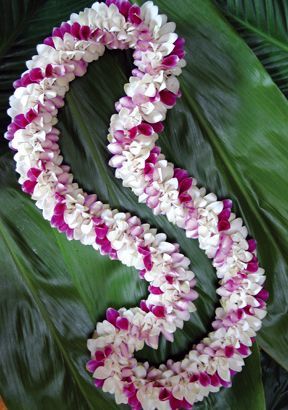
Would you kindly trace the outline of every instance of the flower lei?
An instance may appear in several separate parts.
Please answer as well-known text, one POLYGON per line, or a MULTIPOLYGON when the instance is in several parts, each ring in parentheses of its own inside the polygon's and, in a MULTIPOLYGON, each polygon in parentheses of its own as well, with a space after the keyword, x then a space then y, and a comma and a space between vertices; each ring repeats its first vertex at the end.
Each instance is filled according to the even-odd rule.
POLYGON ((93 375, 95 385, 114 395, 117 403, 129 404, 132 409, 191 409, 194 403, 201 400, 211 392, 217 392, 221 386, 230 387, 233 374, 241 371, 245 359, 251 352, 250 347, 265 315, 268 292, 263 289, 264 270, 258 266, 255 241, 247 238, 247 230, 231 210, 233 203, 229 200, 218 201, 215 194, 207 194, 185 170, 174 167, 155 145, 168 109, 172 108, 180 95, 178 78, 184 65, 184 41, 175 34, 175 23, 167 22, 167 16, 158 14, 158 9, 150 0, 140 8, 126 0, 106 0, 106 4, 98 3, 78 14, 72 14, 69 21, 54 29, 51 37, 46 38, 43 44, 37 46, 37 55, 27 62, 27 71, 14 84, 16 90, 11 98, 8 113, 13 119, 5 135, 15 153, 16 168, 23 191, 31 195, 47 220, 70 239, 76 240, 139 270, 141 278, 149 282, 149 297, 136 308, 107 309, 106 320, 98 324, 92 339, 87 341, 92 358, 86 366, 93 375), (58 109, 64 105, 64 97, 72 80, 86 73, 88 64, 102 56, 106 47, 110 49, 134 49, 134 69, 125 90, 126 96, 116 103, 117 114, 112 115, 108 138, 111 155, 110 165, 116 169, 116 177, 123 179, 123 186, 128 187, 157 214, 165 214, 169 221, 185 230, 187 237, 198 239, 200 247, 212 261, 221 284, 217 291, 221 297, 212 331, 180 361, 169 360, 158 368, 150 367, 148 362, 138 363, 133 354, 147 345, 157 350, 160 334, 171 342, 176 328, 181 328, 195 309, 193 302, 196 298, 194 273, 189 268, 189 260, 179 252, 179 244, 168 243, 166 236, 140 221, 136 216, 116 210, 98 200, 96 195, 88 195, 75 182, 68 166, 62 164, 63 159, 58 145, 59 131, 56 127, 58 109))

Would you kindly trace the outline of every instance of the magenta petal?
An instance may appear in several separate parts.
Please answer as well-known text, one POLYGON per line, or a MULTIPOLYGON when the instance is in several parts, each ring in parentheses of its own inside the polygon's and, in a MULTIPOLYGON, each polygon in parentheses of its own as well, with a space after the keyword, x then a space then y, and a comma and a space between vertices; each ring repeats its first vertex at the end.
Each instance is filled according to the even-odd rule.
POLYGON ((106 254, 111 254, 109 253, 113 250, 112 249, 110 242, 108 240, 104 240, 101 247, 102 252, 104 252, 106 254))
POLYGON ((254 252, 256 249, 257 244, 256 240, 252 239, 250 239, 246 242, 248 242, 248 247, 249 245, 248 251, 250 252, 254 252))
POLYGON ((154 170, 154 166, 150 163, 146 163, 144 169, 144 175, 150 175, 148 176, 152 177, 154 170))
POLYGON ((174 171, 174 177, 178 179, 179 182, 183 180, 184 179, 188 178, 189 176, 187 171, 180 168, 175 168, 174 171))
POLYGON ((225 199, 224 201, 223 199, 224 208, 232 208, 233 203, 231 199, 225 199))
POLYGON ((27 177, 32 181, 36 181, 39 175, 41 174, 42 170, 40 170, 36 168, 30 168, 27 173, 27 177))
POLYGON ((169 55, 171 56, 164 57, 163 62, 162 60, 162 65, 166 68, 172 68, 176 66, 179 61, 179 57, 176 55, 169 55))
POLYGON ((18 126, 23 129, 28 125, 28 122, 24 115, 25 114, 20 114, 16 115, 14 119, 14 123, 18 126))
POLYGON ((158 287, 152 286, 152 285, 148 287, 149 292, 153 294, 158 295, 163 294, 163 291, 158 287))
POLYGON ((150 254, 145 256, 144 256, 143 260, 145 267, 147 271, 151 271, 151 270, 153 266, 152 259, 151 261, 151 256, 150 254))
POLYGON ((152 124, 153 130, 154 128, 155 133, 159 134, 163 132, 164 128, 164 126, 162 122, 160 122, 152 124))
POLYGON ((216 387, 220 385, 221 383, 220 384, 220 379, 217 374, 218 373, 214 373, 214 374, 210 376, 211 384, 212 386, 216 387))
POLYGON ((129 397, 128 402, 132 409, 133 410, 141 410, 142 408, 142 407, 137 397, 137 392, 136 390, 133 396, 129 397))
POLYGON ((173 276, 167 275, 165 277, 166 281, 170 284, 173 284, 174 280, 173 276))
POLYGON ((134 5, 130 7, 128 15, 128 19, 132 24, 137 25, 141 24, 142 20, 140 16, 141 15, 141 11, 139 6, 135 5, 134 5))
POLYGON ((182 37, 178 37, 176 41, 174 43, 175 47, 183 47, 185 44, 185 39, 182 37))
POLYGON ((247 270, 249 272, 254 273, 258 271, 259 266, 258 262, 249 262, 247 265, 246 271, 247 270))
POLYGON ((71 33, 71 27, 69 23, 65 22, 61 24, 60 29, 63 36, 64 36, 65 33, 71 33))
POLYGON ((254 310, 250 305, 246 305, 248 306, 245 306, 243 310, 244 310, 244 312, 248 315, 254 315, 254 310))
POLYGON ((104 350, 105 357, 108 357, 112 354, 113 350, 111 346, 106 346, 104 350))
POLYGON ((38 113, 33 109, 31 109, 26 113, 25 117, 29 124, 30 123, 34 120, 34 119, 38 117, 38 113))
POLYGON ((29 73, 30 79, 33 81, 37 82, 42 80, 43 78, 42 70, 39 68, 33 68, 29 73))
POLYGON ((46 38, 45 38, 43 42, 44 44, 54 48, 54 43, 52 37, 48 37, 46 38))
POLYGON ((96 360, 99 361, 103 361, 105 358, 105 356, 103 352, 101 351, 96 351, 95 356, 96 360))
POLYGON ((82 27, 81 25, 80 32, 80 38, 83 40, 88 40, 90 35, 91 31, 89 27, 90 26, 83 25, 82 27))
POLYGON ((48 64, 46 67, 45 72, 45 76, 48 77, 52 77, 53 73, 53 68, 52 64, 48 64))
POLYGON ((171 395, 171 392, 165 388, 162 388, 160 391, 159 395, 159 399, 162 401, 166 401, 170 399, 171 395))
POLYGON ((183 193, 181 192, 186 192, 192 185, 192 178, 187 178, 183 179, 180 183, 180 192, 183 193))
POLYGON ((234 354, 235 349, 234 348, 233 346, 226 346, 224 350, 225 355, 227 358, 231 358, 234 354))
POLYGON ((21 78, 21 82, 23 87, 25 87, 29 85, 30 83, 31 85, 31 81, 29 73, 26 73, 22 75, 21 78))
POLYGON ((140 308, 145 312, 148 313, 149 311, 148 307, 147 306, 146 301, 142 300, 141 300, 140 304, 140 308))
POLYGON ((197 382, 199 380, 199 376, 196 374, 192 374, 190 377, 189 382, 192 383, 197 382))
POLYGON ((34 191, 34 189, 37 183, 37 181, 33 181, 27 180, 23 183, 22 188, 23 192, 27 193, 28 194, 32 195, 32 194, 34 191))
POLYGON ((106 238, 107 232, 108 232, 108 228, 107 226, 103 224, 104 225, 98 226, 95 227, 95 231, 97 238, 102 239, 106 238))
POLYGON ((112 246, 111 249, 109 253, 109 256, 111 260, 115 260, 118 259, 117 256, 117 251, 113 249, 112 250, 112 246))
POLYGON ((168 106, 171 107, 175 105, 177 100, 177 95, 176 95, 170 91, 166 90, 164 90, 160 92, 160 98, 163 103, 168 106))
POLYGON ((73 239, 73 229, 69 228, 67 228, 66 233, 67 238, 72 239, 73 239))
POLYGON ((171 409, 172 410, 178 410, 183 408, 182 405, 182 400, 179 400, 175 398, 175 397, 171 395, 170 400, 169 398, 169 402, 171 409))
POLYGON ((74 36, 76 38, 80 38, 80 29, 81 27, 79 23, 78 22, 74 22, 71 28, 71 32, 72 36, 74 36))
POLYGON ((119 316, 119 312, 113 308, 108 308, 106 311, 106 316, 107 322, 108 320, 111 324, 115 325, 116 323, 116 321, 119 316))
POLYGON ((179 59, 179 60, 184 58, 186 53, 185 52, 182 48, 175 47, 173 51, 173 54, 177 56, 179 59))
POLYGON ((54 227, 56 227, 60 229, 61 225, 62 227, 63 222, 63 218, 60 216, 53 215, 51 219, 51 225, 54 227))
MULTIPOLYGON (((146 163, 151 163, 155 165, 157 161, 159 155, 155 153, 153 153, 152 150, 149 156, 146 161, 146 163)), ((156 192, 157 194, 158 190, 157 192, 154 188, 153 191, 154 192, 156 192)))
POLYGON ((224 208, 218 216, 219 219, 224 219, 228 220, 231 214, 231 212, 230 208, 224 208))
POLYGON ((133 139, 136 137, 138 131, 138 127, 134 126, 136 127, 134 127, 129 130, 129 136, 132 140, 133 139))
POLYGON ((60 29, 61 28, 54 28, 52 32, 52 36, 54 37, 58 37, 63 38, 63 35, 60 29))
POLYGON ((218 223, 218 229, 221 233, 221 231, 225 231, 229 229, 230 229, 230 224, 228 220, 220 220, 218 223))
POLYGON ((139 244, 138 249, 137 247, 139 253, 145 256, 150 255, 150 252, 149 247, 141 246, 139 244))
POLYGON ((127 318, 122 317, 118 317, 116 320, 116 327, 120 329, 121 330, 128 330, 129 326, 129 322, 127 318))
MULTIPOLYGON (((95 371, 101 364, 100 362, 94 359, 93 359, 89 361, 88 361, 86 365, 87 370, 91 373, 94 373, 95 371)), ((103 366, 103 363, 102 364, 103 366)))
POLYGON ((13 83, 13 87, 16 89, 22 86, 22 84, 21 79, 17 79, 19 80, 15 80, 13 83))
POLYGON ((218 376, 221 384, 222 386, 227 388, 231 386, 231 382, 224 381, 224 380, 219 377, 221 376, 218 376))
POLYGON ((163 306, 153 306, 152 311, 152 312, 156 317, 161 318, 165 317, 165 307, 163 306))
POLYGON ((122 1, 120 0, 120 4, 117 5, 119 9, 119 11, 126 19, 128 16, 129 10, 131 7, 131 5, 129 1, 127 0, 122 0, 122 1))
POLYGON ((157 146, 156 146, 152 149, 151 153, 159 155, 161 152, 161 148, 157 146))
POLYGON ((94 380, 94 385, 98 388, 102 388, 104 384, 105 380, 95 379, 94 380))
POLYGON ((259 298, 265 301, 268 300, 269 296, 269 292, 265 289, 261 289, 261 291, 257 294, 257 298, 259 298))
POLYGON ((201 372, 203 373, 200 373, 199 377, 199 381, 201 385, 205 387, 209 385, 210 383, 211 385, 211 381, 209 375, 207 373, 201 372))
POLYGON ((182 401, 181 408, 185 410, 191 410, 193 409, 193 405, 191 404, 184 398, 182 401))
POLYGON ((181 193, 179 196, 179 199, 180 203, 185 203, 190 202, 192 198, 191 197, 189 194, 185 193, 181 193))
POLYGON ((139 132, 144 135, 147 136, 151 136, 153 133, 153 128, 150 124, 143 122, 138 126, 138 128, 139 132))
POLYGON ((240 343, 240 347, 237 350, 240 354, 244 356, 248 356, 249 352, 249 347, 245 346, 247 345, 241 344, 240 343))
POLYGON ((136 389, 134 384, 133 383, 129 383, 131 384, 124 386, 124 389, 123 390, 127 397, 133 397, 135 395, 136 389))

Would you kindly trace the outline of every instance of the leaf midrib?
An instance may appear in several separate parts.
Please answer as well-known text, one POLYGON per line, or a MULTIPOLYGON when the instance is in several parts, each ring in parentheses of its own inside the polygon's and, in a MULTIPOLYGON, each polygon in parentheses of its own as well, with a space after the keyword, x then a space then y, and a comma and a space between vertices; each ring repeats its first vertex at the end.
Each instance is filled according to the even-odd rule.
POLYGON ((254 26, 248 21, 243 19, 238 16, 237 16, 228 10, 224 7, 225 8, 221 8, 228 17, 236 21, 248 30, 256 34, 275 46, 283 50, 283 51, 288 52, 288 44, 286 44, 280 40, 274 37, 273 37, 270 32, 270 35, 261 30, 259 27, 254 26))
POLYGON ((1 220, 0 221, 0 232, 2 239, 6 246, 17 269, 20 273, 26 285, 35 301, 40 313, 59 349, 63 358, 71 372, 72 377, 78 387, 81 394, 91 410, 92 410, 92 406, 88 400, 84 390, 83 389, 81 381, 79 380, 78 373, 74 366, 71 362, 66 352, 61 343, 54 325, 46 311, 45 307, 40 298, 37 294, 35 287, 30 279, 27 271, 24 267, 20 262, 17 256, 13 250, 13 247, 11 243, 9 234, 1 220))

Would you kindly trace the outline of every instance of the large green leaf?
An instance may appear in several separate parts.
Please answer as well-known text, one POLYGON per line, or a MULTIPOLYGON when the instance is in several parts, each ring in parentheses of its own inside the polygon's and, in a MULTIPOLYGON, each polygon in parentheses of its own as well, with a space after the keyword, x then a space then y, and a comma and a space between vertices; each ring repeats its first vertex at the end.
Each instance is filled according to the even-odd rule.
POLYGON ((288 4, 287 0, 279 0, 275 1, 271 0, 215 0, 216 4, 223 10, 235 28, 253 50, 269 72, 274 80, 279 86, 285 95, 288 96, 288 4))
MULTIPOLYGON (((208 1, 184 0, 179 3, 172 0, 160 0, 156 3, 178 26, 178 32, 187 39, 187 63, 182 82, 183 98, 168 116, 166 130, 161 139, 162 151, 178 166, 186 167, 205 186, 222 197, 231 196, 250 231, 258 239, 260 261, 267 271, 267 286, 271 293, 268 316, 258 339, 259 345, 287 369, 287 317, 285 310, 285 289, 287 281, 284 247, 287 194, 284 190, 287 172, 287 103, 255 57, 208 1)), ((2 279, 0 312, 2 344, 0 390, 10 409, 34 409, 71 408, 117 408, 112 399, 93 389, 91 381, 83 367, 88 357, 85 342, 97 320, 102 319, 106 306, 135 306, 146 292, 146 285, 138 279, 136 272, 100 256, 91 248, 67 240, 50 228, 30 201, 17 189, 10 159, 6 155, 2 159, 0 201, 2 279)), ((61 144, 66 162, 70 164, 77 180, 89 191, 98 193, 100 198, 120 208, 137 214, 179 242, 197 276, 200 297, 197 303, 198 313, 192 316, 182 332, 178 330, 174 344, 162 342, 158 353, 147 349, 139 355, 157 363, 172 355, 184 354, 191 345, 209 330, 217 300, 215 274, 210 264, 195 242, 186 239, 183 232, 173 227, 162 217, 155 218, 144 205, 139 206, 135 197, 129 190, 122 188, 107 165, 108 156, 105 138, 110 115, 114 112, 114 101, 123 94, 123 86, 131 69, 130 60, 124 53, 110 52, 98 62, 92 64, 87 75, 73 83, 60 117, 60 126, 63 136, 61 144)), ((87 1, 60 1, 47 0, 27 23, 16 42, 3 57, 5 72, 0 74, 1 83, 14 80, 24 67, 24 60, 30 57, 37 42, 72 11, 88 5, 87 1)), ((242 374, 236 376, 233 388, 210 397, 199 409, 247 409, 252 401, 255 410, 264 410, 265 404, 257 347, 242 374)), ((1 104, 4 119, 9 89, 3 88, 1 104)))

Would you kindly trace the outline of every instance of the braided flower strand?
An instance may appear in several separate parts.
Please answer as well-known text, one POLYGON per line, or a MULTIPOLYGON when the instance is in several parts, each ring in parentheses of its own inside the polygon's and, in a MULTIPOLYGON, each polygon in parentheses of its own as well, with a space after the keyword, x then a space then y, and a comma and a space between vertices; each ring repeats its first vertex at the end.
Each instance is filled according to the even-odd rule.
POLYGON ((86 368, 92 373, 95 385, 114 395, 117 403, 129 404, 133 410, 191 409, 194 403, 201 400, 211 392, 217 392, 222 386, 229 387, 234 373, 241 371, 245 359, 251 352, 250 347, 265 315, 268 292, 263 289, 264 271, 258 264, 255 241, 247 238, 247 231, 241 219, 233 214, 231 200, 218 201, 216 196, 197 186, 197 181, 189 176, 187 171, 177 168, 166 160, 156 143, 168 110, 174 106, 180 94, 178 77, 185 65, 184 41, 175 34, 175 23, 167 22, 167 16, 158 14, 158 9, 150 0, 140 8, 126 0, 107 0, 106 4, 96 3, 78 14, 72 14, 69 21, 54 29, 51 37, 46 38, 43 44, 37 46, 37 55, 27 62, 28 69, 14 85, 16 89, 10 100, 9 116, 13 119, 5 135, 15 153, 16 168, 23 191, 31 195, 47 220, 69 239, 79 240, 106 255, 138 270, 140 277, 149 283, 149 297, 136 308, 107 309, 105 320, 97 325, 93 338, 87 341, 91 356, 86 368), (179 252, 179 245, 168 242, 166 235, 141 222, 138 217, 113 209, 99 200, 96 195, 87 194, 75 182, 68 166, 64 165, 58 143, 60 132, 56 127, 58 110, 64 105, 64 98, 70 82, 86 73, 88 64, 103 55, 105 49, 134 49, 134 69, 125 90, 125 96, 116 103, 117 114, 111 117, 108 148, 112 155, 110 165, 115 168, 116 177, 122 179, 124 187, 129 187, 157 215, 166 215, 169 221, 185 230, 187 237, 198 239, 200 247, 213 262, 219 282, 220 305, 217 309, 212 331, 180 361, 174 362, 170 360, 156 368, 137 361, 133 354, 147 345, 157 350, 160 334, 171 342, 176 328, 181 328, 195 310, 195 275, 189 268, 189 260, 179 252))

